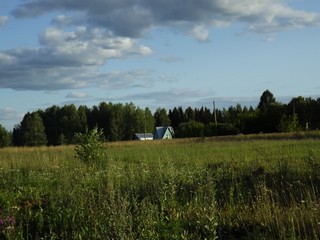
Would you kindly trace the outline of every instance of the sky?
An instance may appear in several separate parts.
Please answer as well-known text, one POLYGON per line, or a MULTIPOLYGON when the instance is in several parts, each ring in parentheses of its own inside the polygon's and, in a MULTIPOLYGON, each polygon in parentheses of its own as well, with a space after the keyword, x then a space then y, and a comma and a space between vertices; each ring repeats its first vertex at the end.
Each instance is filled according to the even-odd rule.
POLYGON ((289 101, 293 97, 300 96, 318 98, 320 89, 320 0, 123 0, 0 0, 0 124, 11 131, 15 125, 20 123, 24 114, 56 105, 61 106, 72 103, 76 105, 98 106, 100 102, 126 103, 132 102, 138 107, 143 108, 148 107, 154 111, 159 107, 170 109, 178 106, 197 108, 203 106, 211 109, 214 101, 218 109, 238 104, 256 107, 263 92, 268 89, 279 102, 289 101))

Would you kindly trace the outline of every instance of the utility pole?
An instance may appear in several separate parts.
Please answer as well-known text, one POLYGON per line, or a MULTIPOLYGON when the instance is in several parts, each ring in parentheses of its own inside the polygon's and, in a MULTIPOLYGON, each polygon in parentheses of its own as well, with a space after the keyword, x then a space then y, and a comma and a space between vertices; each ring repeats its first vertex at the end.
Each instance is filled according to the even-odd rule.
POLYGON ((213 109, 215 124, 215 135, 217 135, 217 120, 216 111, 215 102, 213 99, 213 109))
POLYGON ((146 140, 146 111, 144 111, 144 140, 146 140))

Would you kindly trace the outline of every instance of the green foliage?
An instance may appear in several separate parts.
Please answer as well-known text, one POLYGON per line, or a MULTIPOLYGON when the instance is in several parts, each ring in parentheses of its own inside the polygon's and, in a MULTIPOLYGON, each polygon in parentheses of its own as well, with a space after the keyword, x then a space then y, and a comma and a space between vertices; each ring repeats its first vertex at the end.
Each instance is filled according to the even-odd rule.
POLYGON ((278 130, 281 132, 294 132, 299 131, 300 127, 299 126, 298 118, 296 113, 295 115, 291 116, 288 117, 284 115, 281 119, 279 124, 278 126, 278 130))
POLYGON ((82 111, 78 111, 74 104, 69 104, 71 105, 66 105, 60 109, 59 114, 59 120, 58 125, 65 138, 64 140, 66 144, 69 144, 74 143, 74 134, 78 132, 83 132, 86 127, 86 119, 84 119, 85 116, 82 111), (81 115, 78 114, 81 113, 81 115))
MULTIPOLYGON (((212 110, 203 106, 200 109, 189 107, 185 109, 175 107, 167 112, 166 108, 158 108, 153 115, 148 108, 142 109, 131 103, 121 104, 123 103, 102 102, 97 106, 90 108, 81 105, 78 109, 72 104, 61 107, 53 106, 43 111, 39 109, 37 112, 42 119, 45 130, 48 145, 54 145, 70 144, 74 143, 74 134, 78 132, 82 132, 87 128, 92 129, 96 126, 103 129, 104 140, 115 141, 131 140, 135 133, 148 132, 153 132, 155 126, 172 126, 176 132, 180 126, 181 137, 206 136, 224 135, 241 133, 245 134, 260 133, 271 133, 303 129, 314 130, 320 129, 320 116, 319 112, 320 104, 320 98, 316 99, 300 97, 294 98, 287 104, 278 103, 272 94, 268 89, 261 94, 260 101, 257 107, 237 105, 215 110, 218 126, 213 128, 211 124, 215 124, 215 118, 212 110), (291 119, 297 118, 295 123, 293 128, 291 119)), ((25 130, 23 128, 25 124, 15 127, 12 133, 13 145, 20 146, 27 145, 24 138, 25 130)), ((32 140, 32 145, 39 144, 32 140)), ((31 114, 27 113, 25 119, 31 114)))
POLYGON ((257 108, 261 111, 266 111, 268 108, 270 106, 275 103, 276 103, 276 100, 273 95, 269 90, 265 90, 260 98, 260 101, 257 108))
POLYGON ((167 113, 167 110, 164 108, 158 108, 154 114, 155 123, 157 127, 162 126, 166 127, 169 126, 170 126, 170 119, 167 113))
POLYGON ((90 164, 95 163, 101 159, 102 149, 102 144, 101 140, 103 133, 102 129, 98 130, 98 128, 94 128, 93 130, 89 131, 88 129, 83 133, 79 133, 75 134, 75 137, 76 141, 80 144, 75 147, 76 155, 76 157, 83 161, 84 162, 90 164))
POLYGON ((175 136, 179 138, 196 137, 208 137, 215 136, 234 135, 238 133, 240 132, 237 128, 230 124, 226 124, 220 123, 216 124, 212 122, 206 125, 200 122, 195 121, 191 121, 189 122, 185 122, 180 124, 176 132, 175 136))
POLYGON ((182 138, 187 137, 203 137, 204 135, 204 124, 199 122, 194 121, 190 121, 190 122, 181 123, 178 128, 176 133, 176 137, 182 138))
POLYGON ((7 147, 11 145, 12 137, 11 139, 11 135, 0 123, 0 148, 5 147, 7 147))
POLYGON ((22 141, 22 145, 27 146, 42 146, 47 144, 47 138, 45 133, 45 129, 43 124, 43 120, 38 112, 32 112, 34 113, 30 113, 26 114, 21 123, 20 132, 22 141))

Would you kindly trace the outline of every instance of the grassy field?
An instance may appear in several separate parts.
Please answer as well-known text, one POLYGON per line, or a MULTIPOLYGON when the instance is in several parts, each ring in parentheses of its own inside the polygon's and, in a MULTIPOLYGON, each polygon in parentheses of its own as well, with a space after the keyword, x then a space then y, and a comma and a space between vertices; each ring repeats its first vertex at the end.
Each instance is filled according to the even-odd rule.
POLYGON ((85 164, 75 157, 74 147, 12 148, 0 149, 0 239, 320 239, 320 148, 319 133, 308 135, 297 135, 292 138, 285 135, 265 135, 162 141, 109 143, 104 145, 104 160, 91 166, 85 164))

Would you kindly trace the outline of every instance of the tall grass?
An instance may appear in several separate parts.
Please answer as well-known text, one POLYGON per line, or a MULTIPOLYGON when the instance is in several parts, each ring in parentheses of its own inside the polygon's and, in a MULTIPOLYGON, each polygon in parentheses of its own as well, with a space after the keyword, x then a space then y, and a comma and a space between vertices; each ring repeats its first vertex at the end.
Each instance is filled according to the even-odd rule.
POLYGON ((75 157, 74 147, 22 148, 9 148, 0 150, 0 239, 217 239, 318 239, 320 235, 319 193, 320 155, 320 142, 316 140, 274 140, 214 141, 210 139, 195 139, 191 140, 111 143, 104 145, 104 160, 93 165, 87 165, 75 157))

